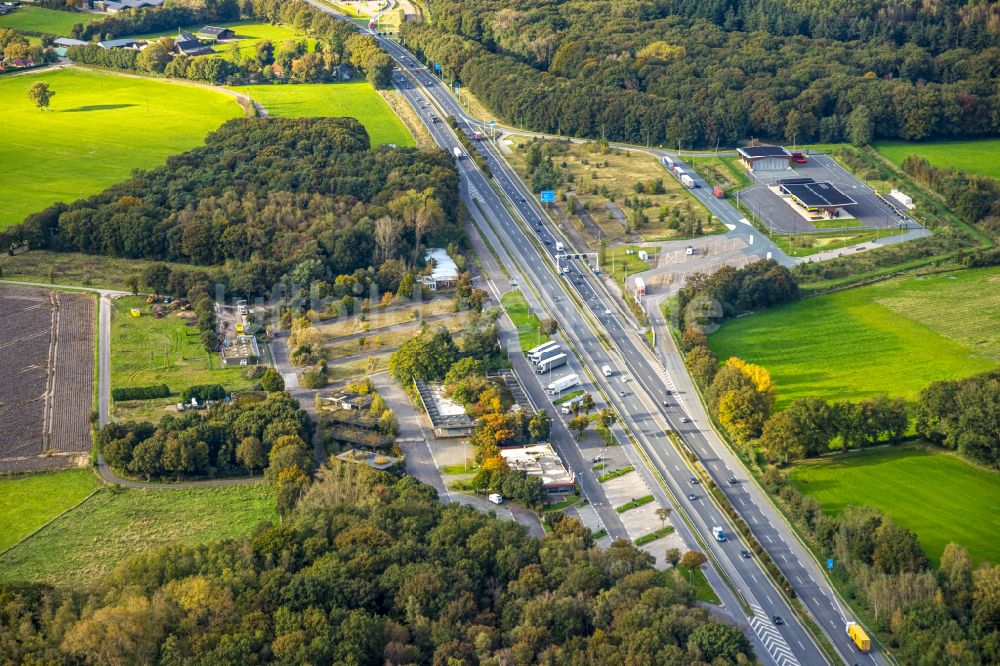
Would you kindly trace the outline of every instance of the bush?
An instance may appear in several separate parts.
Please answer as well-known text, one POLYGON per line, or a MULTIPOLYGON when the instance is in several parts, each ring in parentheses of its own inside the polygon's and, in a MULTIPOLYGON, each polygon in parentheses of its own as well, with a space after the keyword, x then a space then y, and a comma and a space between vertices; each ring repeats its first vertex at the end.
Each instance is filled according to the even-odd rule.
POLYGON ((196 398, 200 402, 223 400, 227 394, 222 385, 216 384, 207 384, 205 385, 196 385, 186 388, 182 393, 182 402, 189 402, 192 398, 196 398))
POLYGON ((160 385, 137 387, 121 387, 112 389, 111 394, 112 398, 116 401, 135 400, 147 400, 151 399, 164 398, 170 396, 170 389, 165 383, 160 385))

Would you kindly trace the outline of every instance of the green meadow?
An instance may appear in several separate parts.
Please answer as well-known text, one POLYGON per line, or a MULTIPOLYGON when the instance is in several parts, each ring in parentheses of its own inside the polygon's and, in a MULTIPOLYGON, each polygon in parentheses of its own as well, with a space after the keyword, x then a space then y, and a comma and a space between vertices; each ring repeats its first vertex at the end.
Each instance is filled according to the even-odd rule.
POLYGON ((0 152, 0 203, 0 229, 20 222, 28 215, 59 201, 67 202, 97 193, 114 183, 126 179, 134 168, 151 168, 162 164, 169 155, 180 153, 202 143, 206 134, 244 112, 231 95, 202 88, 159 80, 124 77, 90 70, 65 69, 0 78, 0 125, 3 129, 3 148, 0 152), (48 111, 37 110, 26 96, 27 89, 36 81, 46 81, 55 93, 48 111))
POLYGON ((136 489, 104 488, 84 503, 55 520, 31 537, 0 556, 0 581, 33 581, 68 586, 88 586, 112 571, 117 564, 128 557, 168 544, 194 545, 249 535, 262 521, 276 522, 273 491, 265 482, 249 484, 194 488, 136 489))
POLYGON ((899 141, 879 142, 875 144, 876 150, 892 162, 899 164, 909 155, 918 155, 928 160, 932 165, 942 167, 951 167, 961 170, 1000 179, 1000 139, 980 139, 982 140, 948 141, 918 143, 899 141))
POLYGON ((865 505, 880 509, 900 524, 915 532, 926 553, 936 564, 947 543, 954 542, 966 547, 976 561, 1000 562, 1000 544, 995 535, 996 520, 1000 512, 1000 476, 995 472, 976 467, 949 453, 930 447, 908 446, 859 451, 795 465, 790 472, 791 480, 799 490, 815 498, 827 514, 836 514, 849 505, 865 505))
POLYGON ((372 145, 393 144, 400 146, 414 146, 415 142, 403 123, 371 85, 365 81, 352 81, 339 83, 249 86, 234 86, 234 90, 249 95, 266 108, 272 117, 354 117, 364 125, 370 136, 372 145))
MULTIPOLYGON (((247 20, 237 22, 215 23, 211 25, 232 29, 236 34, 235 40, 228 40, 214 45, 216 55, 207 57, 230 57, 232 53, 232 45, 237 44, 241 60, 255 55, 257 43, 266 40, 271 41, 277 49, 282 42, 293 40, 306 40, 310 51, 315 50, 316 39, 309 38, 293 28, 282 25, 247 20)), ((179 32, 197 33, 205 24, 181 26, 174 29, 153 33, 149 33, 133 36, 134 38, 149 39, 160 37, 176 37, 179 32)))
POLYGON ((86 24, 103 17, 99 14, 53 10, 39 7, 24 6, 7 15, 0 17, 0 28, 12 28, 16 30, 46 33, 68 37, 73 26, 78 23, 86 24))
POLYGON ((808 299, 727 322, 708 341, 721 360, 734 355, 769 369, 776 384, 778 408, 799 397, 818 396, 830 400, 867 398, 883 392, 912 399, 932 380, 955 379, 992 369, 1000 362, 1000 269, 988 268, 925 276, 900 278, 873 285, 808 299))
POLYGON ((0 478, 0 526, 0 551, 7 549, 68 509, 72 508, 98 488, 100 481, 90 469, 75 469, 64 471, 5 477, 0 478))

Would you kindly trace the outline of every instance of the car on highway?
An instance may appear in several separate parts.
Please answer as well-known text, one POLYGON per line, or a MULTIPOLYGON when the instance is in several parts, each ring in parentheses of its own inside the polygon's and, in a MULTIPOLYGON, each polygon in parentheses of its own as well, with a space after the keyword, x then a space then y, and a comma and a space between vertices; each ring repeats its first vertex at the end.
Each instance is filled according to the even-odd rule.
POLYGON ((775 625, 782 625, 785 623, 784 622, 781 616, 775 615, 773 617, 772 615, 772 620, 775 625))
POLYGON ((741 556, 745 559, 750 559, 751 557, 751 553, 745 548, 741 550, 741 556))
POLYGON ((691 478, 690 476, 690 482, 692 485, 696 485, 699 484, 699 481, 697 477, 692 476, 691 478))
POLYGON ((610 309, 606 308, 605 307, 604 314, 607 315, 611 315, 612 313, 610 309))
POLYGON ((545 245, 551 245, 551 240, 546 238, 543 241, 545 245))
POLYGON ((691 501, 696 501, 698 498, 698 496, 693 493, 689 493, 688 495, 688 499, 691 501))
POLYGON ((728 479, 728 484, 733 485, 738 484, 739 481, 735 475, 730 475, 728 479))
POLYGON ((671 389, 666 389, 665 391, 665 395, 669 396, 673 394, 672 393, 671 389))
POLYGON ((691 420, 687 417, 682 417, 681 420, 682 423, 689 423, 690 421, 691 420))
POLYGON ((625 397, 629 394, 625 391, 619 391, 620 398, 621 397, 625 397))
POLYGON ((662 400, 662 405, 666 407, 669 406, 669 401, 665 399, 662 400))

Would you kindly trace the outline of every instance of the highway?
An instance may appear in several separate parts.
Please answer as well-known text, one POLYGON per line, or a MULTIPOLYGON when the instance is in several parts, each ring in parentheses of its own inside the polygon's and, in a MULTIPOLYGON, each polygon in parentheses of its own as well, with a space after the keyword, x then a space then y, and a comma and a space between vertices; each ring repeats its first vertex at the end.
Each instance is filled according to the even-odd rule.
MULTIPOLYGON (((676 505, 688 516, 721 571, 736 587, 753 612, 748 622, 770 662, 780 665, 829 663, 755 558, 741 557, 742 546, 727 518, 699 487, 691 484, 692 469, 665 434, 672 428, 684 439, 772 557, 846 663, 886 663, 877 654, 860 655, 844 631, 847 610, 842 607, 813 558, 796 539, 791 530, 713 429, 677 353, 665 353, 666 368, 658 361, 620 307, 580 261, 574 261, 570 276, 556 276, 554 255, 556 243, 570 244, 556 232, 545 214, 493 146, 484 141, 478 145, 506 202, 470 158, 456 161, 467 206, 486 213, 511 257, 515 257, 520 270, 575 350, 595 385, 600 386, 672 495, 676 505), (711 538, 712 527, 721 526, 731 538, 722 544, 711 538), (617 369, 613 378, 605 378, 599 368, 606 363, 617 369), (773 622, 774 615, 784 619, 780 625, 773 622), (524 221, 517 222, 510 208, 524 221), (606 348, 601 337, 611 342, 606 348)), ((460 144, 443 118, 449 115, 457 119, 460 131, 468 131, 472 122, 446 88, 397 43, 379 37, 380 44, 392 55, 403 72, 394 73, 393 81, 427 125, 435 141, 447 151, 460 144)), ((315 6, 336 15, 334 11, 315 0, 308 0, 315 6)))

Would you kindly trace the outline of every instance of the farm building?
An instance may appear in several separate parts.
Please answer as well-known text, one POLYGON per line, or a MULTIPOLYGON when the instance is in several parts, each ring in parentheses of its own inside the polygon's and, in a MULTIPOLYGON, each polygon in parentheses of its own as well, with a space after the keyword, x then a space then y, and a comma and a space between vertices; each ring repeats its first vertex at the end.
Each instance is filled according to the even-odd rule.
POLYGON ((524 472, 528 475, 540 477, 544 488, 549 495, 565 495, 573 492, 575 478, 573 474, 566 470, 558 456, 549 444, 542 443, 528 446, 507 448, 501 449, 501 455, 511 469, 524 472))
POLYGON ((420 380, 415 380, 414 383, 426 412, 431 421, 435 436, 441 438, 470 436, 476 423, 466 412, 464 406, 444 397, 441 384, 428 384, 420 380))
POLYGON ((257 342, 255 336, 237 336, 232 340, 226 340, 220 354, 223 366, 237 366, 256 365, 259 361, 260 356, 257 342))
POLYGON ((106 0, 95 3, 96 8, 110 14, 115 14, 121 11, 128 10, 134 10, 159 7, 163 5, 164 0, 106 0))
POLYGON ((421 276, 418 281, 427 286, 432 291, 456 287, 459 275, 457 265, 444 249, 439 248, 427 249, 425 259, 428 263, 435 262, 430 275, 421 276))
POLYGON ((178 55, 196 56, 214 53, 213 48, 204 44, 197 38, 189 33, 180 33, 175 40, 174 49, 178 55))
POLYGON ((212 26, 205 26, 198 31, 197 38, 208 41, 213 41, 231 39, 235 38, 235 33, 232 29, 212 26))
POLYGON ((81 46, 88 44, 89 42, 77 39, 60 37, 53 40, 53 44, 58 47, 62 47, 81 46))
POLYGON ((782 146, 753 146, 736 149, 740 160, 750 171, 774 171, 788 168, 792 155, 782 146))
POLYGON ((836 217, 836 212, 839 208, 857 203, 829 182, 818 182, 811 178, 790 178, 779 180, 777 184, 780 191, 798 205, 810 213, 817 213, 832 217, 836 217))
POLYGON ((137 48, 137 40, 130 38, 121 38, 119 39, 106 40, 98 42, 98 46, 105 49, 120 48, 137 48))

